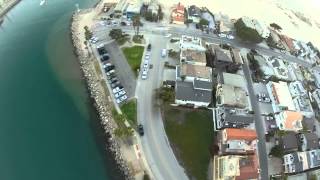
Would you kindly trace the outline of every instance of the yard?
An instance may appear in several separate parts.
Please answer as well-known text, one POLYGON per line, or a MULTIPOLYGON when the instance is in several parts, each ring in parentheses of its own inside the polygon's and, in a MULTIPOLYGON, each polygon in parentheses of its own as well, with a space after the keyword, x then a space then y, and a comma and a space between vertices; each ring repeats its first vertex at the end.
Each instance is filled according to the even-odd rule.
POLYGON ((126 118, 130 124, 131 126, 136 127, 137 125, 137 100, 135 99, 133 99, 129 101, 121 106, 121 110, 126 117, 126 118))
POLYGON ((186 170, 188 175, 192 179, 203 180, 207 180, 207 175, 209 163, 211 158, 210 151, 210 146, 212 145, 214 136, 213 129, 212 112, 208 110, 192 109, 183 108, 179 107, 175 107, 165 106, 163 109, 163 113, 165 128, 167 134, 171 145, 177 158, 186 170))
POLYGON ((128 63, 131 67, 131 68, 137 76, 138 72, 137 71, 140 67, 141 62, 144 50, 144 47, 142 46, 134 46, 132 47, 128 47, 122 48, 124 54, 128 62, 128 63))

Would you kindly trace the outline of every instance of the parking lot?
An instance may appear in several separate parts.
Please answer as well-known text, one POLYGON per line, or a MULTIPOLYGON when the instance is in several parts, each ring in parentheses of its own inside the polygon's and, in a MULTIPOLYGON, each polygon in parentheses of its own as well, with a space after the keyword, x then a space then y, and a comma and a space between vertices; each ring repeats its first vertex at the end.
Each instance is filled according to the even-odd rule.
POLYGON ((126 91, 129 99, 135 96, 136 80, 135 76, 131 69, 130 65, 128 64, 126 59, 122 51, 119 47, 115 41, 105 45, 105 48, 108 52, 110 57, 110 61, 115 67, 115 73, 122 85, 126 91))
POLYGON ((258 99, 258 103, 260 107, 261 113, 262 114, 267 115, 271 113, 274 113, 272 107, 271 102, 268 102, 263 99, 270 99, 269 95, 266 88, 265 84, 261 83, 254 83, 253 86, 254 90, 256 94, 256 98, 258 99), (260 97, 257 96, 261 95, 260 96, 260 97), (260 102, 259 100, 260 98, 260 102), (266 97, 263 97, 264 96, 266 97))

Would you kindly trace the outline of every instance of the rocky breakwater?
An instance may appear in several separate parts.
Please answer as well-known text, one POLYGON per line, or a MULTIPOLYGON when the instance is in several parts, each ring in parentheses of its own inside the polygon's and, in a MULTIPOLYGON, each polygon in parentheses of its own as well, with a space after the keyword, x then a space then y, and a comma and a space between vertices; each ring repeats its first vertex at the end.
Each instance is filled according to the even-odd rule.
POLYGON ((79 26, 79 22, 81 19, 81 14, 86 13, 86 10, 75 13, 72 18, 71 29, 71 35, 74 47, 75 47, 75 54, 77 55, 84 77, 86 81, 88 90, 90 94, 90 96, 99 116, 102 125, 105 131, 107 139, 106 142, 106 149, 108 153, 113 155, 116 161, 119 170, 123 172, 123 174, 126 179, 134 179, 126 161, 124 160, 120 150, 120 144, 117 140, 113 133, 117 126, 112 117, 112 106, 111 102, 108 102, 108 99, 103 87, 102 88, 101 80, 94 67, 93 61, 95 60, 86 49, 83 48, 84 42, 77 36, 81 34, 80 30, 84 28, 79 26))

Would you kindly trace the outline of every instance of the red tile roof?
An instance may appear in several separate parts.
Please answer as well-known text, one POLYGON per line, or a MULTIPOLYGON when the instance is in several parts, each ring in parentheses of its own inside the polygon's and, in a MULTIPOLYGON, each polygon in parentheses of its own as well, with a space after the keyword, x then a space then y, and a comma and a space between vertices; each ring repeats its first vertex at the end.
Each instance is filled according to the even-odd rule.
POLYGON ((257 135, 255 130, 243 129, 227 128, 225 130, 226 140, 247 140, 251 141, 257 139, 257 135))
POLYGON ((244 180, 253 179, 257 179, 259 178, 259 174, 258 170, 259 168, 259 164, 258 159, 256 154, 254 154, 240 160, 239 164, 240 168, 240 176, 238 176, 237 175, 236 180, 244 180))

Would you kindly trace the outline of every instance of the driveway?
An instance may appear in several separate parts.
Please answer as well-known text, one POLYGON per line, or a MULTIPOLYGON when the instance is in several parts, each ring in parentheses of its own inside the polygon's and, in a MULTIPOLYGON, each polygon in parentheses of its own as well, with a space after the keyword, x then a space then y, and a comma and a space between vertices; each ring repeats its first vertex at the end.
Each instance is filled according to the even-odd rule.
POLYGON ((122 51, 114 40, 110 43, 105 45, 105 47, 108 52, 109 53, 111 62, 115 65, 116 69, 116 74, 119 80, 125 89, 127 93, 128 98, 131 98, 135 96, 136 82, 136 78, 122 51))

